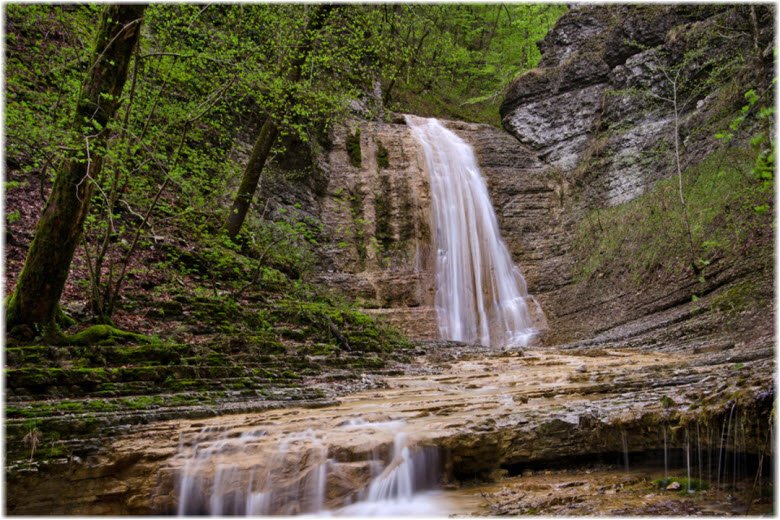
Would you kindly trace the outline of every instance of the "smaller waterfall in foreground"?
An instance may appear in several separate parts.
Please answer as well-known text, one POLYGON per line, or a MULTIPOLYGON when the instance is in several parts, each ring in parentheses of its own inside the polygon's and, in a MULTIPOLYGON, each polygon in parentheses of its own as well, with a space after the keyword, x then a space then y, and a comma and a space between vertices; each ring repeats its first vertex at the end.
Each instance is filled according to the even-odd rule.
POLYGON ((496 216, 473 150, 466 142, 435 119, 427 119, 406 115, 407 122, 422 146, 429 171, 435 234, 434 245, 437 252, 436 267, 436 302, 441 338, 493 346, 517 347, 526 345, 539 331, 532 319, 532 309, 543 321, 543 316, 537 303, 528 295, 524 278, 512 261, 506 246, 501 238, 496 216), (535 306, 529 310, 529 303, 535 306))
POLYGON ((237 434, 233 432, 206 428, 192 440, 180 445, 177 457, 181 463, 176 471, 177 514, 182 515, 243 516, 290 515, 326 513, 343 516, 390 515, 410 514, 419 515, 443 514, 434 500, 428 500, 422 491, 436 488, 440 474, 440 462, 437 448, 430 446, 415 446, 401 430, 404 422, 374 423, 357 418, 347 421, 333 432, 317 432, 310 430, 278 436, 259 429, 237 434), (355 460, 355 454, 329 453, 328 435, 345 436, 379 435, 378 443, 355 460))

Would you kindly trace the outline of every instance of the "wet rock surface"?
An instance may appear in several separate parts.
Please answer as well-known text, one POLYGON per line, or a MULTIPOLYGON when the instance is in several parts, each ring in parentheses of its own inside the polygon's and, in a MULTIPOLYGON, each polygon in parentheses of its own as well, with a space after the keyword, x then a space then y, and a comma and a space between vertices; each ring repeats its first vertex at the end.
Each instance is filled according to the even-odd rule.
MULTIPOLYGON (((200 419, 184 419, 134 426, 100 444, 82 458, 54 459, 37 467, 26 467, 21 461, 7 470, 9 514, 27 514, 44 511, 60 514, 132 514, 176 511, 176 477, 185 465, 181 446, 251 437, 253 442, 234 452, 236 467, 260 467, 283 441, 297 435, 314 441, 331 461, 333 481, 328 481, 326 506, 339 507, 365 487, 366 460, 387 460, 395 434, 403 433, 412 447, 434 446, 439 448, 441 484, 478 480, 500 480, 509 472, 516 474, 599 457, 619 459, 624 446, 631 459, 645 453, 663 453, 664 445, 679 452, 690 435, 713 451, 723 441, 729 452, 769 456, 766 435, 775 390, 767 377, 775 368, 770 344, 755 342, 731 347, 723 351, 651 351, 607 340, 589 345, 574 345, 566 349, 529 349, 523 352, 487 352, 484 347, 444 342, 420 344, 420 351, 431 351, 431 358, 419 357, 417 375, 385 378, 381 388, 340 396, 338 405, 312 409, 289 408, 200 419), (34 497, 13 491, 35 488, 34 497)), ((567 490, 556 503, 522 505, 556 511, 566 504, 567 490)), ((306 474, 306 457, 299 454, 299 477, 306 474)), ((207 480, 216 468, 208 465, 207 480)), ((312 444, 301 444, 305 454, 312 444)), ((333 396, 341 390, 330 388, 333 396)))

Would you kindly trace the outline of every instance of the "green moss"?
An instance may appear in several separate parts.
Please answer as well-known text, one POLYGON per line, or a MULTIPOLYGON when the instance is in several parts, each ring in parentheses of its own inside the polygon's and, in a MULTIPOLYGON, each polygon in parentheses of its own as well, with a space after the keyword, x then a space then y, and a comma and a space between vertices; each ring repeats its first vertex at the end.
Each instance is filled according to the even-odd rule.
POLYGON ((665 489, 674 482, 681 484, 680 492, 687 494, 688 489, 695 491, 700 491, 709 489, 709 485, 706 481, 693 478, 689 479, 684 477, 671 477, 654 480, 651 485, 657 489, 665 489))
POLYGON ((379 169, 389 167, 389 154, 387 149, 386 149, 380 140, 377 145, 376 158, 379 169))
POLYGON ((174 391, 178 391, 192 389, 197 389, 202 383, 196 380, 182 379, 177 379, 169 378, 164 381, 163 386, 169 389, 174 391))
POLYGON ((393 240, 391 222, 392 218, 390 204, 390 185, 388 177, 381 177, 380 182, 380 189, 375 198, 375 237, 378 242, 384 249, 388 249, 392 244, 393 240))
POLYGON ((234 365, 230 358, 216 352, 211 352, 205 356, 204 361, 206 365, 213 366, 221 366, 225 367, 234 365))
POLYGON ((349 364, 356 368, 381 368, 386 365, 385 361, 377 357, 371 356, 369 357, 361 358, 349 364))
POLYGON ((337 348, 335 346, 326 344, 317 344, 312 346, 305 349, 305 353, 312 356, 328 356, 333 355, 337 348))
POLYGON ((164 365, 179 364, 181 361, 180 346, 176 345, 167 345, 158 343, 137 346, 117 347, 104 349, 103 352, 106 362, 116 365, 164 365))
POLYGON ((80 401, 64 401, 53 404, 54 409, 62 411, 76 413, 80 413, 84 411, 84 403, 80 401))
POLYGON ((113 412, 118 410, 119 408, 115 402, 111 402, 103 400, 88 400, 83 406, 88 410, 94 412, 113 412))
POLYGON ((254 368, 253 370, 253 374, 258 377, 272 379, 276 378, 277 376, 275 373, 269 370, 262 368, 254 368))
POLYGON ((736 316, 753 305, 757 302, 762 300, 759 296, 760 289, 754 280, 746 280, 730 287, 722 293, 715 295, 710 302, 710 309, 715 312, 725 314, 729 316, 736 316))
POLYGON ((361 135, 360 128, 356 128, 354 133, 348 135, 346 142, 347 151, 352 165, 359 168, 362 162, 361 147, 361 135))
POLYGON ((67 343, 73 345, 111 345, 120 342, 128 342, 149 343, 152 341, 147 337, 142 335, 124 331, 115 328, 108 325, 95 325, 84 330, 67 338, 67 343))
POLYGON ((162 403, 162 399, 157 396, 141 396, 137 397, 121 399, 119 401, 123 407, 129 410, 142 410, 159 407, 162 403))

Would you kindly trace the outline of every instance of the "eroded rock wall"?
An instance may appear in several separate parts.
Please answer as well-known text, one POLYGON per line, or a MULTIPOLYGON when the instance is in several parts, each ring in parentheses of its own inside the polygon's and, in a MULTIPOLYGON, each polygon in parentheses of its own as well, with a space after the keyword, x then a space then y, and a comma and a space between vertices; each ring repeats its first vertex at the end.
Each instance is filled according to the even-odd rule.
POLYGON ((673 92, 676 83, 680 131, 687 163, 692 163, 709 154, 714 146, 714 125, 720 122, 742 99, 714 95, 729 86, 734 59, 746 62, 757 59, 756 75, 772 74, 773 18, 768 6, 759 6, 756 14, 759 32, 751 36, 750 6, 587 6, 576 7, 562 17, 539 45, 542 57, 538 67, 519 76, 509 89, 500 110, 504 128, 539 155, 553 169, 565 173, 579 169, 576 180, 585 187, 581 192, 587 206, 611 206, 632 200, 674 172, 672 135, 675 127, 673 92))
MULTIPOLYGON (((640 286, 626 284, 611 276, 577 279, 573 249, 575 224, 589 212, 631 202, 676 173, 674 155, 675 110, 669 99, 673 80, 678 88, 678 110, 683 170, 707 157, 717 146, 715 135, 745 103, 743 89, 771 84, 774 12, 767 6, 677 6, 582 6, 574 8, 562 18, 539 45, 543 55, 538 67, 519 76, 510 87, 501 108, 503 126, 544 163, 538 178, 548 177, 559 198, 544 219, 540 214, 527 230, 507 212, 512 192, 502 185, 495 195, 505 234, 518 263, 528 262, 529 289, 541 302, 550 323, 549 345, 587 338, 650 315, 661 316, 690 301, 693 294, 706 294, 756 276, 763 285, 771 278, 771 265, 758 245, 739 258, 724 258, 706 267, 700 277, 692 271, 640 286), (722 75, 728 69, 741 71, 734 78, 722 75), (751 63, 752 67, 733 67, 737 63, 751 63)), ((767 285, 766 296, 771 301, 772 287, 767 285)))

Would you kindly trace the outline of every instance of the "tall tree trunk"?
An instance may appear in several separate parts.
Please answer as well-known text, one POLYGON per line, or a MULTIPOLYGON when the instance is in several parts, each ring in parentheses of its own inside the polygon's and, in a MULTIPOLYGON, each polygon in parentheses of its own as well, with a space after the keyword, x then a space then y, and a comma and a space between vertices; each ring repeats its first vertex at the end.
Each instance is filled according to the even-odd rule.
POLYGON ((57 171, 51 193, 39 221, 15 290, 7 304, 6 323, 9 331, 18 325, 56 330, 53 326, 61 294, 67 279, 73 255, 81 237, 96 179, 102 166, 102 154, 108 139, 107 125, 118 108, 134 48, 140 35, 141 19, 145 5, 139 4, 108 4, 104 6, 100 25, 97 32, 88 70, 79 96, 74 119, 71 127, 74 143, 57 171))
MULTIPOLYGON (((266 119, 255 142, 235 199, 224 225, 228 237, 235 239, 241 229, 258 186, 264 166, 279 133, 278 126, 270 114, 266 119)), ((300 80, 304 64, 312 50, 316 34, 322 27, 330 12, 336 6, 328 4, 320 4, 315 7, 304 31, 302 44, 299 48, 297 56, 290 65, 287 75, 287 82, 293 84, 300 80)))
POLYGON ((237 236, 243 224, 255 193, 266 161, 272 147, 278 136, 278 128, 269 116, 265 121, 255 142, 235 199, 225 224, 225 228, 229 237, 233 239, 237 236))

